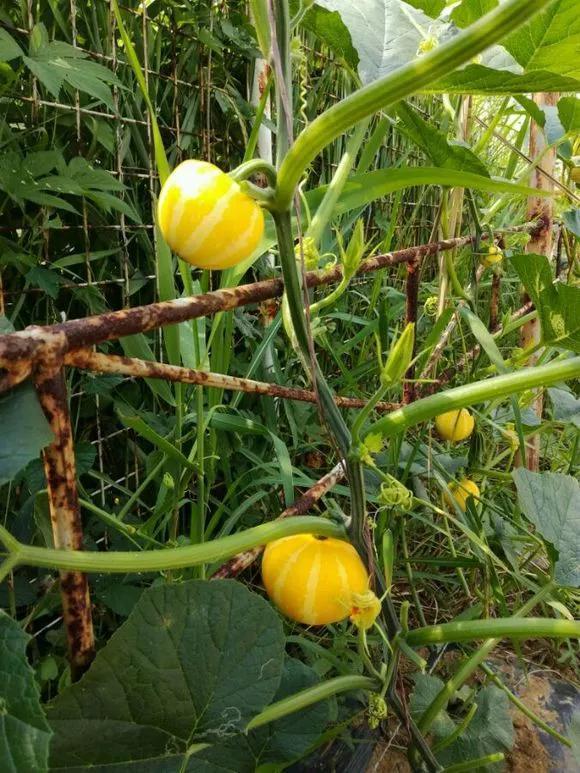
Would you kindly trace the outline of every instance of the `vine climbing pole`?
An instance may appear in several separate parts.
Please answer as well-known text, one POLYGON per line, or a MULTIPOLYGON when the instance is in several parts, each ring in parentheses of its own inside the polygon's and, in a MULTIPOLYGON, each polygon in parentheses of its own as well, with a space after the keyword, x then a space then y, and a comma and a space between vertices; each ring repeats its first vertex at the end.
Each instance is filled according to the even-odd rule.
MULTIPOLYGON (((554 173, 556 157, 556 149, 548 146, 542 129, 533 119, 530 124, 529 157, 535 162, 530 182, 531 186, 539 191, 553 193, 554 185, 551 179, 554 173)), ((539 195, 529 197, 527 213, 530 219, 539 221, 540 226, 532 235, 527 247, 527 252, 547 256, 550 260, 553 249, 553 198, 539 195)), ((522 327, 520 335, 520 344, 523 349, 537 346, 541 340, 541 332, 539 318, 534 318, 522 327)), ((540 454, 540 435, 536 434, 526 442, 526 465, 529 470, 538 471, 540 454)), ((556 106, 558 97, 556 94, 541 93, 534 96, 534 100, 540 109, 556 106)), ((537 416, 541 417, 543 409, 543 393, 540 389, 534 396, 532 407, 537 416)), ((537 363, 541 352, 536 350, 530 356, 526 364, 531 367, 537 363)), ((531 300, 525 292, 522 300, 525 305, 531 300)), ((518 453, 517 464, 521 464, 522 461, 518 453)))

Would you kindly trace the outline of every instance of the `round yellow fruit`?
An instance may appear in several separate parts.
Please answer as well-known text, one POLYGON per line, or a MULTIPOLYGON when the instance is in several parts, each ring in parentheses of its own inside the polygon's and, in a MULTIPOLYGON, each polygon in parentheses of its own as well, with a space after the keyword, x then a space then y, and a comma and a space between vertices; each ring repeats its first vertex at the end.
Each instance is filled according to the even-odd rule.
POLYGON ((482 262, 484 266, 489 267, 499 263, 503 260, 503 253, 501 249, 495 245, 490 245, 488 249, 487 255, 483 256, 482 262))
POLYGON ((317 537, 310 534, 302 534, 281 539, 266 545, 262 563, 262 578, 269 597, 286 616, 296 621, 309 625, 323 625, 343 620, 353 612, 355 594, 362 594, 369 590, 369 576, 361 559, 353 546, 347 542, 331 538, 317 537))
POLYGON ((454 442, 460 442, 466 439, 472 434, 475 423, 473 418, 467 409, 461 409, 444 413, 435 418, 435 425, 438 433, 442 439, 454 442))
MULTIPOLYGON (((467 478, 463 478, 459 482, 450 484, 449 488, 453 499, 462 512, 466 512, 468 498, 473 497, 479 499, 481 491, 475 482, 467 478)), ((454 504, 446 494, 445 498, 446 502, 451 506, 454 504)))
POLYGON ((255 200, 242 191, 238 183, 214 165, 198 160, 187 160, 179 165, 169 176, 162 188, 158 204, 158 222, 161 233, 172 250, 186 262, 204 269, 225 269, 235 265, 251 255, 260 242, 264 228, 264 218, 262 210, 255 200))

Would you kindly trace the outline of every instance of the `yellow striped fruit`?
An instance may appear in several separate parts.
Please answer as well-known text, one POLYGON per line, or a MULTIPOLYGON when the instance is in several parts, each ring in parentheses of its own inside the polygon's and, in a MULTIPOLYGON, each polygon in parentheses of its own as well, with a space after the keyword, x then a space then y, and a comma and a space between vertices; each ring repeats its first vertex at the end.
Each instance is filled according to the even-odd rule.
POLYGON ((466 439, 472 434, 475 423, 473 418, 469 411, 464 409, 446 412, 436 417, 435 424, 438 433, 442 439, 452 442, 460 442, 466 439))
POLYGON ((499 263, 503 260, 503 252, 498 246, 494 245, 490 245, 487 254, 482 258, 482 262, 484 266, 489 267, 499 263))
POLYGON ((167 243, 176 254, 188 263, 204 269, 225 269, 237 264, 252 254, 260 242, 264 228, 264 218, 262 210, 255 200, 241 190, 239 184, 217 167, 207 162, 196 160, 187 160, 179 165, 169 176, 161 191, 158 204, 158 219, 159 227, 167 243))
MULTIPOLYGON (((453 500, 458 506, 462 512, 466 512, 467 506, 467 499, 470 497, 474 497, 475 499, 479 499, 481 491, 475 482, 467 478, 463 478, 459 482, 450 484, 449 487, 453 500)), ((447 495, 445 495, 445 500, 451 507, 453 503, 447 495)))
POLYGON ((286 616, 296 621, 309 625, 323 625, 340 621, 353 614, 355 594, 362 594, 369 590, 369 576, 361 559, 353 546, 347 542, 331 538, 317 537, 310 534, 301 534, 280 539, 268 544, 264 552, 262 564, 262 578, 269 597, 286 616))

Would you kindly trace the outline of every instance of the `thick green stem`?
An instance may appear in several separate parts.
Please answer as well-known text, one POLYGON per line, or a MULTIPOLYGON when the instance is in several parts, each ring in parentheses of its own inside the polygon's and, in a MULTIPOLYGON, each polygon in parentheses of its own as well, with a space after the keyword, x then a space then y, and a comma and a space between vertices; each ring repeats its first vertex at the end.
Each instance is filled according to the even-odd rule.
POLYGON ((252 730, 291 714, 304 709, 313 704, 344 692, 358 690, 374 691, 380 688, 380 681, 369 677, 354 675, 348 675, 334 678, 301 691, 289 697, 272 704, 250 721, 247 726, 246 731, 252 730))
POLYGON ((499 376, 483 381, 465 385, 426 397, 402 408, 396 410, 373 424, 369 431, 379 432, 386 436, 394 436, 417 424, 431 419, 447 411, 459 409, 488 400, 499 399, 529 389, 545 386, 580 377, 580 357, 574 357, 537 367, 523 369, 519 371, 499 376))
POLYGON ((131 573, 164 571, 224 561, 234 555, 287 536, 304 533, 309 533, 341 539, 345 537, 343 528, 326 519, 310 516, 298 516, 293 518, 274 521, 231 535, 204 543, 181 547, 137 552, 112 551, 103 553, 73 550, 62 550, 25 545, 15 541, 11 536, 9 540, 1 532, 0 537, 11 554, 9 559, 16 558, 15 564, 94 573, 131 573))
POLYGON ((307 167, 324 147, 357 123, 379 110, 423 89, 434 81, 448 74, 520 26, 548 4, 552 0, 512 0, 501 5, 446 44, 358 91, 323 113, 300 134, 279 168, 279 181, 277 205, 282 212, 290 207, 298 183, 307 167))
POLYGON ((405 635, 406 643, 413 647, 419 647, 450 642, 462 642, 493 638, 501 639, 508 638, 512 639, 533 638, 575 638, 580 637, 580 622, 547 618, 500 618, 474 621, 454 622, 433 626, 428 626, 410 631, 405 635))
MULTIPOLYGON (((462 685, 466 682, 479 666, 489 655, 502 639, 493 638, 487 640, 473 655, 462 662, 457 672, 451 677, 433 700, 421 717, 418 723, 419 730, 424 733, 428 732, 439 713, 462 685)), ((538 603, 551 593, 554 587, 552 583, 548 583, 519 610, 513 616, 522 618, 531 612, 538 603)))

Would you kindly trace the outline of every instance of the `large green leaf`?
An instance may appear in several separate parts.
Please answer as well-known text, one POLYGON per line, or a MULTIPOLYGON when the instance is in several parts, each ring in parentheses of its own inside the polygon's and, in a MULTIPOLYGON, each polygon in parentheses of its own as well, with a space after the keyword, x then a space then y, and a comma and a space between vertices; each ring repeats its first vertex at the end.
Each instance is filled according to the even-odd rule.
POLYGON ((0 485, 9 481, 33 459, 37 458, 41 450, 53 441, 54 436, 40 405, 34 389, 30 383, 26 382, 0 397, 0 459, 0 485))
MULTIPOLYGON (((538 192, 528 187, 515 184, 500 178, 492 178, 468 172, 451 169, 428 167, 419 168, 381 169, 359 175, 352 176, 345 185, 337 206, 337 214, 342 214, 358 207, 362 207, 395 191, 411 187, 426 185, 435 185, 455 187, 463 187, 495 194, 504 192, 516 195, 529 196, 538 192)), ((313 210, 318 206, 326 190, 326 186, 322 186, 306 194, 309 205, 313 210)))
MULTIPOLYGON (((250 719, 272 701, 280 685, 284 654, 284 637, 280 619, 267 602, 234 581, 195 581, 176 585, 158 585, 144 592, 130 616, 98 654, 87 674, 77 683, 63 691, 48 707, 48 717, 54 732, 50 761, 52 769, 121 764, 139 760, 138 770, 179 770, 174 758, 198 743, 218 744, 243 731, 250 719)), ((216 770, 216 765, 192 766, 191 770, 216 770)))
MULTIPOLYGON (((384 76, 416 58, 422 45, 431 37, 442 43, 458 33, 457 27, 444 17, 434 21, 420 7, 432 13, 435 5, 418 2, 410 5, 400 0, 359 0, 355 4, 349 0, 317 0, 317 4, 331 11, 338 11, 350 34, 359 56, 359 75, 365 84, 384 76)), ((509 53, 499 46, 491 46, 482 57, 483 64, 505 71, 521 72, 521 68, 509 53)))
POLYGON ((580 353, 580 316, 578 312, 580 305, 580 288, 555 282, 552 273, 548 259, 544 256, 533 254, 513 255, 511 260, 524 286, 535 305, 539 315, 544 343, 570 349, 576 353, 580 353))
POLYGON ((556 0, 545 10, 535 16, 518 30, 510 35, 504 43, 506 47, 527 73, 539 70, 543 70, 580 81, 580 14, 577 0, 556 0))
POLYGON ((40 22, 34 27, 30 37, 29 55, 23 57, 24 63, 54 97, 58 98, 62 87, 65 83, 100 100, 112 110, 115 110, 114 102, 110 86, 124 87, 113 72, 106 67, 87 59, 87 54, 79 49, 59 41, 50 41, 45 26, 40 22))
MULTIPOLYGON (((329 720, 329 701, 315 704, 247 734, 232 737, 224 743, 201 751, 192 758, 190 762, 200 764, 202 760, 215 764, 216 755, 223 756, 236 773, 251 773, 266 765, 278 765, 292 761, 301 757, 317 739, 324 730, 329 720)), ((273 701, 281 700, 314 685, 319 681, 315 671, 296 659, 286 658, 280 686, 273 701)), ((190 769, 198 770, 194 763, 190 769)))
POLYGON ((343 59, 354 69, 358 66, 359 56, 353 45, 349 31, 342 20, 339 13, 330 11, 315 4, 307 13, 302 22, 305 28, 317 36, 338 58, 343 59))
POLYGON ((536 473, 521 468, 513 471, 513 477, 517 488, 519 504, 526 517, 535 525, 541 535, 551 544, 558 553, 555 569, 555 579, 564 586, 580 587, 580 483, 572 476, 550 472, 536 473))
MULTIPOLYGON (((580 87, 580 69, 578 51, 578 17, 576 0, 560 0, 509 38, 509 46, 491 45, 478 59, 478 63, 470 65, 429 86, 428 92, 499 94, 515 94, 544 91, 578 91, 580 87)), ((339 12, 360 57, 359 72, 364 84, 375 80, 415 59, 424 45, 442 44, 459 32, 459 28, 468 26, 494 8, 498 0, 465 0, 454 7, 431 0, 359 0, 355 4, 349 0, 316 0, 326 10, 339 12), (443 12, 434 20, 438 10, 443 12)))
POLYGON ((42 773, 48 769, 48 755, 51 732, 40 704, 40 696, 34 673, 26 658, 26 647, 31 637, 24 632, 17 622, 0 610, 0 769, 6 773, 42 773))
MULTIPOLYGON (((446 767, 453 764, 464 762, 502 751, 509 751, 513 744, 513 727, 509 711, 509 703, 506 695, 498 688, 492 686, 481 689, 476 695, 474 701, 477 707, 473 718, 464 732, 448 746, 436 754, 438 761, 446 767)), ((418 720, 444 686, 444 682, 438 677, 419 673, 415 678, 415 688, 411 697, 410 706, 412 716, 418 720)), ((446 709, 440 712, 431 729, 436 740, 440 741, 450 736, 457 726, 446 709)))

